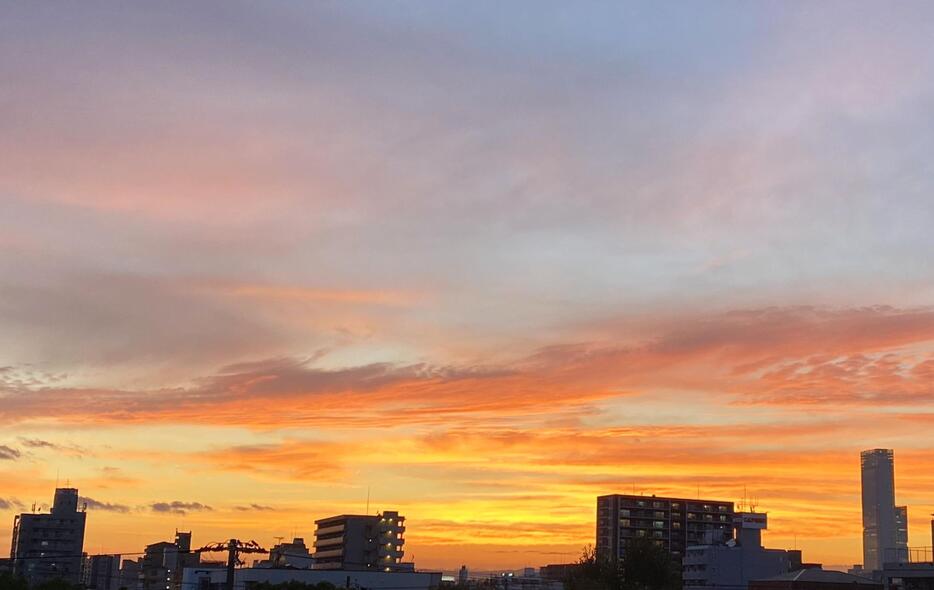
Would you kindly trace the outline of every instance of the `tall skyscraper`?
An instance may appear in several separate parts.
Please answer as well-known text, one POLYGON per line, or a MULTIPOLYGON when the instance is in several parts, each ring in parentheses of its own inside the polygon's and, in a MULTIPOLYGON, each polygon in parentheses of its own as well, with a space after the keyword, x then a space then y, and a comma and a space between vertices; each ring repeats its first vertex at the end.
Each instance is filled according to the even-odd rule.
POLYGON ((907 507, 895 507, 894 453, 892 449, 873 449, 861 452, 861 467, 864 568, 869 571, 881 570, 884 563, 903 561, 907 551, 907 507))

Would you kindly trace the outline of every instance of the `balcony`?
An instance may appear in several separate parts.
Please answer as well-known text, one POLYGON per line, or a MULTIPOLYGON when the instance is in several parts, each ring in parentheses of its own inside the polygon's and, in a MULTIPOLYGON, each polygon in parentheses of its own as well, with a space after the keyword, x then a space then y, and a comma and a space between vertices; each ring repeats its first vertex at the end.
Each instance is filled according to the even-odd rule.
POLYGON ((343 524, 340 524, 316 529, 315 534, 317 536, 327 535, 339 533, 343 533, 345 528, 343 524))
POLYGON ((343 544, 344 540, 344 536, 339 536, 322 539, 316 539, 314 543, 314 548, 331 547, 343 544))

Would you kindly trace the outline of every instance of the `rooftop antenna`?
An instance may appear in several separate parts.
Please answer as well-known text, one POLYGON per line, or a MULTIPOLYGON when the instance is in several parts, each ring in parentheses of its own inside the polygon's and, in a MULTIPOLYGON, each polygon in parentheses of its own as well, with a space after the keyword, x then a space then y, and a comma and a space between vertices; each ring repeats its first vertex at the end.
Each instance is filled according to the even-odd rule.
POLYGON ((367 489, 366 512, 364 513, 368 516, 369 515, 370 503, 370 487, 368 484, 367 489))

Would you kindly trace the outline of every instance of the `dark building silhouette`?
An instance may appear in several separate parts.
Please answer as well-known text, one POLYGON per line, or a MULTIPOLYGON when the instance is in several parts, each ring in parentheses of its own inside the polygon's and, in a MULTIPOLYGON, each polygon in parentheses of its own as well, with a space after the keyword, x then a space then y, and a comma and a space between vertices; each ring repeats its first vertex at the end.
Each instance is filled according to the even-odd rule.
POLYGON ((182 532, 176 531, 175 541, 154 543, 146 546, 144 555, 139 562, 138 584, 134 587, 138 590, 179 590, 181 583, 184 568, 197 566, 200 562, 200 553, 191 552, 191 532, 182 532))
POLYGON ((83 544, 87 513, 78 510, 78 490, 74 488, 56 488, 51 513, 23 513, 14 518, 11 552, 14 572, 24 577, 31 586, 55 579, 60 579, 75 584, 81 583, 83 544))
POLYGON ((126 590, 137 590, 141 569, 142 558, 137 559, 124 559, 121 563, 117 585, 117 590, 125 589, 126 590))
POLYGON ((85 567, 82 582, 88 590, 119 590, 120 574, 120 555, 94 555, 87 558, 84 565, 85 567))
POLYGON ((411 569, 410 564, 402 564, 405 524, 405 518, 394 511, 387 511, 377 515, 340 515, 316 521, 314 565, 313 569, 330 569, 396 571, 411 569))
POLYGON ((751 581, 748 586, 748 590, 883 590, 883 584, 871 580, 866 578, 837 571, 807 568, 761 580, 751 581))
POLYGON ((628 544, 634 539, 643 538, 650 540, 670 553, 673 559, 680 561, 689 545, 724 542, 732 537, 734 506, 732 502, 717 500, 686 499, 633 495, 606 495, 597 498, 597 524, 596 547, 597 553, 615 561, 622 557, 628 544))
POLYGON ((311 569, 314 562, 313 556, 311 554, 302 537, 296 537, 290 542, 281 542, 270 549, 268 559, 254 562, 253 567, 257 568, 288 569, 311 569))

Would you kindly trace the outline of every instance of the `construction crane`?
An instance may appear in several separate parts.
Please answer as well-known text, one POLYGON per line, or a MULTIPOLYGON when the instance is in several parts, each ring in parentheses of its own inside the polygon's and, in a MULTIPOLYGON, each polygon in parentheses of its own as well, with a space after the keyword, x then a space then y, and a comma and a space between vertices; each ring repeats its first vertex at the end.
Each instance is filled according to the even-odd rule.
POLYGON ((244 563, 240 558, 240 554, 253 553, 268 553, 268 551, 260 546, 255 540, 245 541, 241 541, 237 539, 231 539, 226 542, 221 542, 209 544, 194 551, 199 553, 204 552, 222 552, 226 551, 228 554, 225 590, 234 590, 234 573, 237 565, 244 565, 244 563))

